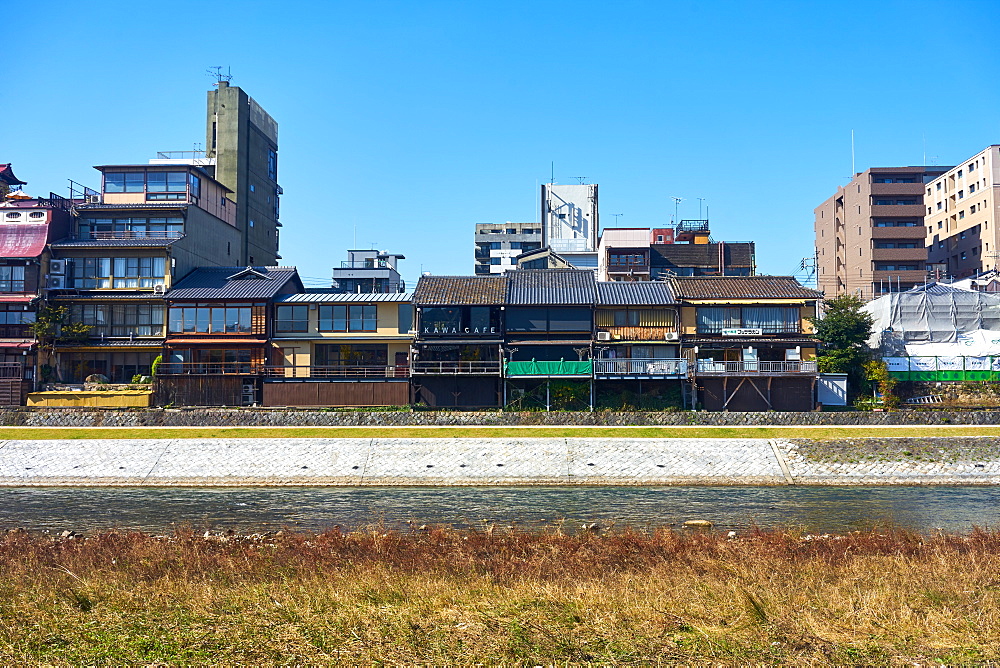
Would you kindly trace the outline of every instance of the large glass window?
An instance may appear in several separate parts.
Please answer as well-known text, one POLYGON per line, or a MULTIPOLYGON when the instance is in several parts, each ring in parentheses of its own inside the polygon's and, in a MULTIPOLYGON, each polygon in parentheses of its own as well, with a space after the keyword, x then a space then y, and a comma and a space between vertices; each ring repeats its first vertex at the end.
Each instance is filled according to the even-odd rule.
POLYGON ((309 328, 308 325, 308 305, 304 304, 297 305, 281 305, 276 308, 276 332, 307 332, 309 328))
POLYGON ((0 292, 25 292, 25 282, 24 277, 25 271, 25 267, 21 266, 0 266, 0 292))
POLYGON ((243 334, 251 332, 252 310, 250 306, 207 305, 200 304, 187 306, 174 306, 169 309, 169 332, 173 334, 182 333, 243 334))
POLYGON ((162 305, 144 304, 78 304, 71 307, 70 320, 91 326, 91 338, 136 336, 145 337, 152 336, 159 337, 163 336, 164 313, 165 309, 162 305))
POLYGON ((165 283, 165 257, 134 257, 132 258, 115 258, 113 268, 114 279, 113 288, 123 288, 152 287, 158 283, 165 283))
POLYGON ((388 366, 388 346, 384 344, 316 344, 316 364, 320 366, 388 366))
POLYGON ((326 331, 343 332, 347 331, 366 332, 372 332, 377 331, 377 305, 351 304, 353 305, 320 305, 318 327, 319 331, 326 331))
POLYGON ((461 320, 462 312, 461 307, 431 307, 423 309, 421 316, 421 331, 426 334, 456 334, 461 333, 463 328, 461 320))
POLYGON ((73 258, 68 260, 69 269, 70 287, 86 289, 105 288, 111 288, 111 270, 112 262, 111 258, 73 258))
POLYGON ((163 217, 161 218, 80 218, 78 225, 78 235, 80 239, 137 238, 179 238, 183 231, 183 217, 163 217))
POLYGON ((772 306, 751 306, 746 307, 699 307, 695 313, 698 334, 721 334, 724 329, 759 329, 765 334, 800 333, 800 312, 798 307, 772 306))

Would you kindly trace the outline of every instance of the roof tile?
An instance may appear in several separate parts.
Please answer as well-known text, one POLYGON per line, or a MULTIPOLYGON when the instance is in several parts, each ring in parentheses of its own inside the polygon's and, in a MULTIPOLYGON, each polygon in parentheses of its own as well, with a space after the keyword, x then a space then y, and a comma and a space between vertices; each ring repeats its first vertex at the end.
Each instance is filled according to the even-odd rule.
POLYGON ((823 293, 801 286, 795 278, 788 276, 765 276, 731 277, 705 276, 707 277, 673 277, 669 279, 678 300, 694 299, 820 299, 823 293))
POLYGON ((489 276, 421 276, 413 296, 413 304, 418 305, 480 305, 503 304, 507 293, 507 275, 491 275, 489 276))
POLYGON ((509 284, 506 303, 514 305, 584 305, 593 305, 597 297, 596 276, 594 271, 586 269, 540 269, 536 270, 520 269, 509 273, 509 284))
POLYGON ((195 269, 181 280, 166 295, 167 301, 184 300, 213 300, 220 299, 243 300, 268 300, 285 291, 303 291, 303 287, 295 267, 252 267, 253 272, 248 272, 246 267, 210 267, 195 269))

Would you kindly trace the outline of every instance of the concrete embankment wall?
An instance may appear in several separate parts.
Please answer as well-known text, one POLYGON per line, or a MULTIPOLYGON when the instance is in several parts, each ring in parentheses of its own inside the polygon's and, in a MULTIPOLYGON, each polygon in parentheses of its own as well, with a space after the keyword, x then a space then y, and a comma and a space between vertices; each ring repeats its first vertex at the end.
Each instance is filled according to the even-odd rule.
POLYGON ((534 425, 597 426, 723 426, 838 425, 1000 425, 1000 411, 792 412, 760 412, 738 413, 703 412, 525 412, 521 413, 490 411, 467 412, 423 411, 340 411, 240 408, 136 409, 132 410, 72 408, 0 408, 0 426, 71 427, 139 427, 143 426, 160 427, 204 426, 213 427, 268 426, 530 426, 534 425))
MULTIPOLYGON (((0 486, 237 486, 260 485, 568 485, 773 484, 1000 484, 1000 451, 990 446, 954 450, 959 455, 932 460, 905 461, 880 458, 849 462, 813 454, 805 440, 729 439, 484 438, 452 439, 364 438, 67 440, 0 441, 0 486)), ((948 439, 936 439, 942 448, 948 439)))

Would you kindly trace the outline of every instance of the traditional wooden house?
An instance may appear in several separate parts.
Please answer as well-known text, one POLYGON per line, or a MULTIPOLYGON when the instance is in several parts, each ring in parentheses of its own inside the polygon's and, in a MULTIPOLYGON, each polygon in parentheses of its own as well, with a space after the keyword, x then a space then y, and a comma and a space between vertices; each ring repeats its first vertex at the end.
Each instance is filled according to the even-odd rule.
POLYGON ((413 299, 416 315, 416 336, 411 364, 411 379, 414 403, 434 407, 497 407, 501 400, 501 350, 503 343, 503 317, 507 286, 507 275, 482 275, 478 276, 422 276, 418 282, 413 299))
POLYGON ((214 267, 196 269, 177 283, 165 298, 168 305, 167 336, 163 357, 157 376, 156 402, 180 405, 252 405, 260 402, 260 381, 265 369, 272 331, 270 313, 274 300, 282 295, 302 292, 304 288, 294 267, 214 267))
POLYGON ((409 360, 413 321, 412 293, 348 294, 311 290, 277 297, 273 309, 274 320, 270 358, 263 386, 263 402, 265 406, 383 406, 406 405, 410 403, 409 360))
POLYGON ((815 389, 818 373, 815 357, 817 341, 809 336, 813 329, 807 318, 815 316, 817 303, 823 294, 799 284, 794 278, 778 276, 706 277, 673 277, 670 282, 681 312, 682 354, 694 370, 698 401, 706 410, 757 411, 765 410, 794 411, 813 410, 815 406, 815 389))

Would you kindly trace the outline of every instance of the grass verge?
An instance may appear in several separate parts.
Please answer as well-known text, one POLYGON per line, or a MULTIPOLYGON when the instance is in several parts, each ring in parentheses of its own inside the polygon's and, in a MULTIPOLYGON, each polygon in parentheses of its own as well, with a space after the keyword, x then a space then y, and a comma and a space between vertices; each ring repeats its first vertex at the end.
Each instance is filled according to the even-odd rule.
POLYGON ((206 438, 526 438, 537 437, 672 438, 802 438, 821 440, 843 438, 888 437, 977 436, 1000 437, 1000 427, 994 426, 914 426, 804 427, 800 426, 728 427, 573 427, 554 426, 498 427, 403 427, 380 426, 348 427, 116 427, 59 428, 39 427, 0 427, 0 440, 149 439, 206 438))
POLYGON ((753 533, 733 540, 711 533, 615 531, 608 534, 437 529, 397 532, 376 528, 347 533, 204 537, 183 531, 166 538, 133 533, 106 533, 69 540, 11 532, 0 536, 0 659, 4 664, 205 663, 580 663, 677 662, 893 665, 904 663, 982 663, 1000 659, 1000 533, 977 531, 967 536, 925 536, 891 531, 808 538, 791 532, 753 533))

